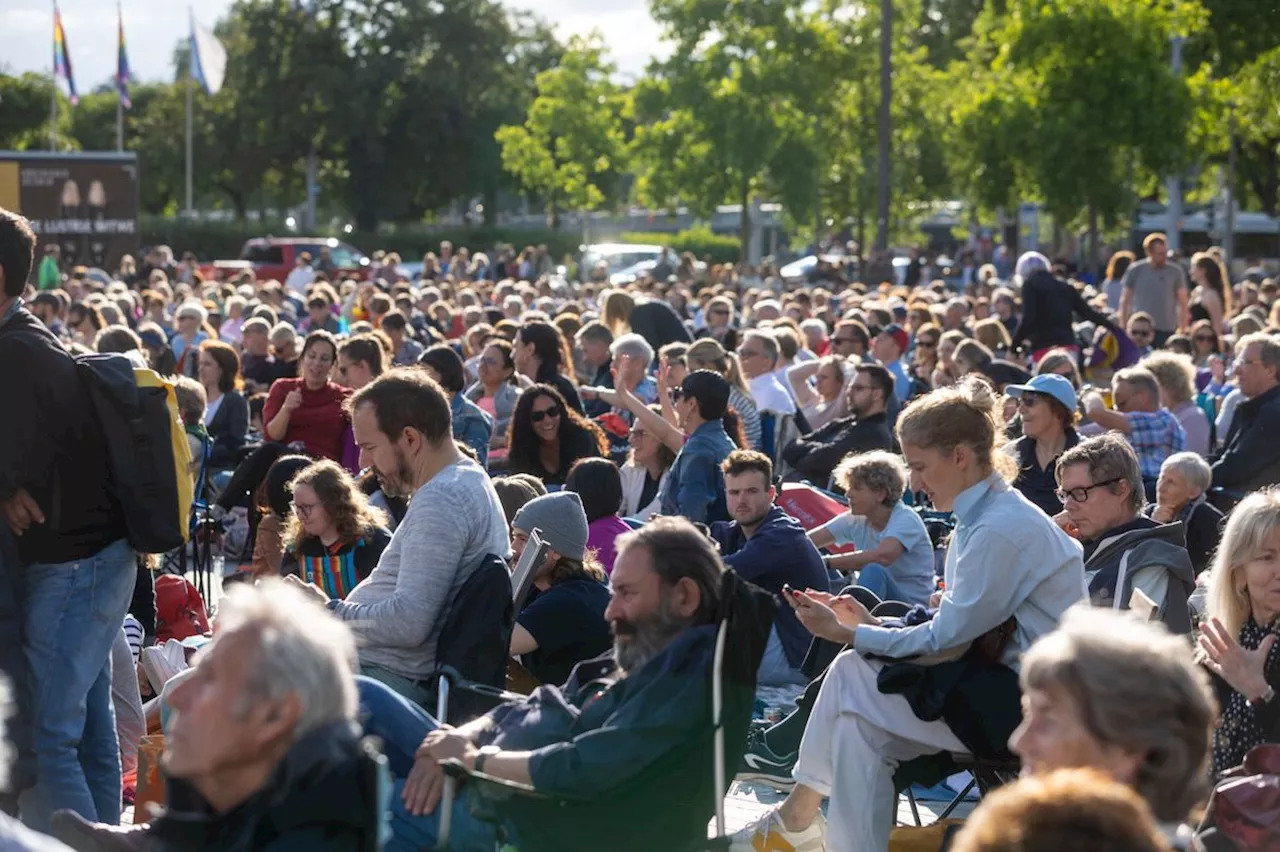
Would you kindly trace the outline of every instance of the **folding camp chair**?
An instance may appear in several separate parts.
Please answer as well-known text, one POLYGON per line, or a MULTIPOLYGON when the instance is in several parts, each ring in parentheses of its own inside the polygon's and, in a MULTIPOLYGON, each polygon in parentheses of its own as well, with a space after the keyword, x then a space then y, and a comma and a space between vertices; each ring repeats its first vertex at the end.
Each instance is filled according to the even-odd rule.
POLYGON ((165 555, 162 565, 163 572, 184 575, 190 571, 193 575, 193 583, 203 598, 209 601, 214 581, 213 559, 217 528, 210 515, 210 504, 205 498, 207 493, 211 442, 205 435, 202 440, 200 464, 196 474, 193 501, 188 518, 188 541, 181 547, 165 555))
MULTIPOLYGON (((722 583, 711 675, 713 679, 711 702, 713 781, 715 837, 706 838, 706 816, 702 817, 699 836, 652 848, 700 850, 728 850, 724 804, 729 769, 738 765, 745 749, 747 729, 754 704, 755 678, 774 619, 777 603, 772 595, 742 580, 732 570, 726 570, 722 583), (727 663, 726 648, 733 651, 727 663)), ((463 777, 488 797, 501 798, 514 796, 556 802, 563 807, 574 805, 597 807, 599 802, 577 802, 548 795, 530 786, 467 770, 459 761, 449 760, 441 764, 448 777, 436 848, 448 849, 453 783, 463 777)), ((629 799, 626 790, 618 793, 619 800, 629 799)), ((667 821, 651 822, 650 828, 667 821)))
MULTIPOLYGON (((436 720, 443 724, 448 722, 453 690, 470 693, 472 707, 478 701, 494 706, 506 701, 519 700, 525 696, 505 691, 492 682, 488 684, 465 678, 455 667, 445 666, 438 671, 436 678, 436 720)), ((541 537, 541 530, 537 528, 531 531, 522 554, 511 574, 512 613, 519 614, 532 586, 537 567, 544 563, 550 547, 541 537)), ((456 793, 457 780, 451 777, 446 780, 441 803, 440 837, 446 839, 439 845, 444 846, 451 829, 452 806, 456 793)), ((506 648, 510 647, 510 624, 506 631, 506 648)))

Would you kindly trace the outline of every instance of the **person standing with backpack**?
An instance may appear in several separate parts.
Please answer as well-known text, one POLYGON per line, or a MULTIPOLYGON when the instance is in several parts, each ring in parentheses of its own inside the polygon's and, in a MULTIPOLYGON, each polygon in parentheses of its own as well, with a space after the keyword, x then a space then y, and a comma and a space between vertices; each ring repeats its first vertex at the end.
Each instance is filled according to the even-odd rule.
POLYGON ((22 296, 31 272, 36 238, 25 219, 0 207, 0 394, 6 401, 9 415, 0 419, 0 517, 15 537, 17 565, 4 565, 5 573, 20 573, 25 589, 21 598, 25 654, 30 670, 37 782, 19 798, 22 820, 37 831, 49 831, 51 812, 66 807, 89 819, 118 824, 121 812, 121 781, 118 745, 111 701, 110 650, 130 603, 136 577, 135 553, 130 544, 123 507, 112 497, 107 448, 91 405, 86 404, 84 387, 75 361, 37 318, 23 307, 22 296))

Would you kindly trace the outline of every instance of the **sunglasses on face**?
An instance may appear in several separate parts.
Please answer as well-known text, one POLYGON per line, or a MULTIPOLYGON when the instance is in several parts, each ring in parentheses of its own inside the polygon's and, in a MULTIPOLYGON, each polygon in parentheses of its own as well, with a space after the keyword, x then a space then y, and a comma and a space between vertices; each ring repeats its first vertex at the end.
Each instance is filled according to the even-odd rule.
POLYGON ((554 419, 560 417, 562 413, 559 406, 555 406, 541 411, 533 411, 530 416, 531 422, 535 424, 540 423, 546 418, 550 417, 554 419))
POLYGON ((1032 408, 1040 399, 1040 394, 1030 391, 1025 391, 1019 396, 1017 401, 1020 408, 1032 408))
POLYGON ((922 339, 922 340, 917 341, 917 346, 921 348, 936 348, 938 344, 936 340, 926 340, 922 339))
POLYGON ((1211 335, 1196 335, 1194 339, 1197 342, 1213 343, 1216 342, 1215 338, 1211 335))
POLYGON ((1134 338, 1142 338, 1144 339, 1151 338, 1155 335, 1153 331, 1139 329, 1130 330, 1130 336, 1134 338))

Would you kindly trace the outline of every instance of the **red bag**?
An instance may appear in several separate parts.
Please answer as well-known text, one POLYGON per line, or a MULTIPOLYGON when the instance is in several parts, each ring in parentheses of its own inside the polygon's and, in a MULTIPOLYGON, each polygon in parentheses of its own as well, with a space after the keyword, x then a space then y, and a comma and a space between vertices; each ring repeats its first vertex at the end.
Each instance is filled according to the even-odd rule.
POLYGON ((1253 852, 1280 852, 1280 745, 1270 744, 1255 747, 1248 752, 1242 766, 1225 773, 1212 794, 1205 822, 1243 849, 1253 852))
MULTIPOLYGON (((848 511, 848 505, 808 485, 801 483, 784 483, 776 502, 783 510, 796 519, 806 531, 810 532, 827 523, 839 515, 848 511)), ((826 548, 830 553, 839 554, 853 552, 857 549, 852 545, 826 548)))
POLYGON ((210 632, 206 607, 199 593, 190 581, 180 575, 164 574, 156 577, 155 584, 156 608, 156 635, 158 644, 172 638, 180 640, 197 635, 204 635, 210 632))

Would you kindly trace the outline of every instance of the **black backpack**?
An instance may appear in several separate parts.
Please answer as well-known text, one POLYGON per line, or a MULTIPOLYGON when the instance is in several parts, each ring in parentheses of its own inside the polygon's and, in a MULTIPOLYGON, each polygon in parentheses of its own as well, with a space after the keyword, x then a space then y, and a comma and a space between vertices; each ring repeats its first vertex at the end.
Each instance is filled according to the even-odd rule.
MULTIPOLYGON (((191 502, 190 485, 183 489, 179 479, 180 452, 190 453, 180 429, 171 387, 161 379, 155 386, 139 386, 132 360, 118 353, 77 356, 76 365, 88 400, 105 441, 110 478, 109 491, 122 509, 130 544, 139 553, 163 553, 182 547, 187 539, 186 514, 191 502)), ((189 479, 185 466, 180 473, 189 479)))

